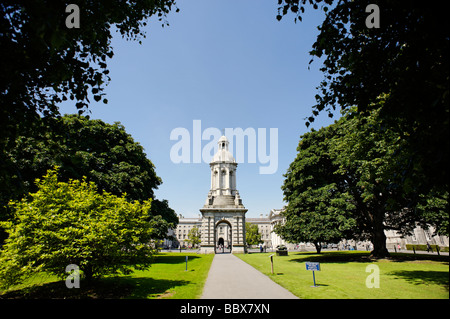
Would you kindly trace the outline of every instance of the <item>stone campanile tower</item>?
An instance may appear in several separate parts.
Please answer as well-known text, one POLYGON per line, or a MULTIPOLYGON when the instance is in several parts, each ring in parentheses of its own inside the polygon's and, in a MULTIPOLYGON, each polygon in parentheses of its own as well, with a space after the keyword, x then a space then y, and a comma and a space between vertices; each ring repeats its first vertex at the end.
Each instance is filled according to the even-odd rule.
POLYGON ((210 164, 211 174, 211 185, 204 207, 199 211, 202 213, 201 242, 202 252, 211 253, 216 252, 216 247, 225 245, 230 248, 232 253, 242 253, 246 252, 245 234, 245 214, 247 210, 243 205, 239 193, 236 188, 236 174, 237 164, 234 158, 228 149, 229 145, 228 139, 223 135, 218 141, 219 147, 210 164), (225 227, 225 232, 222 231, 225 227))

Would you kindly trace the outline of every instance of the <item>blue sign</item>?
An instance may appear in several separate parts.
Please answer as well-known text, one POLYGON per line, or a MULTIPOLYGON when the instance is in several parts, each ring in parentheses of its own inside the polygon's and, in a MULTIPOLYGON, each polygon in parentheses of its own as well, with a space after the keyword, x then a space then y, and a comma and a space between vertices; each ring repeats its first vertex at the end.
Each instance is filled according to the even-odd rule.
POLYGON ((306 270, 308 270, 313 271, 313 281, 314 285, 311 287, 319 287, 316 284, 315 280, 315 276, 314 271, 320 271, 320 263, 316 262, 305 262, 306 266, 306 270))
POLYGON ((307 262, 305 263, 306 265, 306 270, 315 271, 320 271, 320 263, 316 262, 307 262))

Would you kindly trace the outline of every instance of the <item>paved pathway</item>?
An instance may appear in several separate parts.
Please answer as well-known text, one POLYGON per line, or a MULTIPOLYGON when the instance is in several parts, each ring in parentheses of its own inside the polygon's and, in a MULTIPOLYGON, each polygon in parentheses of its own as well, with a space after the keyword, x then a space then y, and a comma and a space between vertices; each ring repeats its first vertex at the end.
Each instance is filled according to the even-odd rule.
POLYGON ((237 257, 231 254, 216 254, 213 260, 203 291, 202 299, 299 299, 287 290, 274 282, 265 275, 260 272, 237 257))

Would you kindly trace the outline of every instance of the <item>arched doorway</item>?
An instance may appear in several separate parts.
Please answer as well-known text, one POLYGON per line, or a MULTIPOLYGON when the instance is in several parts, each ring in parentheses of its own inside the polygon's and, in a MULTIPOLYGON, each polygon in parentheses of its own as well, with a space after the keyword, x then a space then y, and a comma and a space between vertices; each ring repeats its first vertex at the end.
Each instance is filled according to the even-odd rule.
POLYGON ((223 219, 217 222, 215 228, 215 238, 217 239, 215 248, 215 252, 218 253, 230 253, 232 250, 232 238, 231 225, 229 221, 223 219))

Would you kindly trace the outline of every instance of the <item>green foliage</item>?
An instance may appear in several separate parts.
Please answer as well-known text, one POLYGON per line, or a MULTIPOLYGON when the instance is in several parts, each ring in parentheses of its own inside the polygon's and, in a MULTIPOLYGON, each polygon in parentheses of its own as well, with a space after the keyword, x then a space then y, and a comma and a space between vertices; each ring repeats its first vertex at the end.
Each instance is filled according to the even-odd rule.
MULTIPOLYGON (((358 113, 359 123, 363 124, 365 116, 368 122, 373 122, 373 110, 377 113, 377 124, 373 127, 363 126, 366 133, 359 131, 359 126, 345 131, 354 146, 349 159, 359 161, 353 165, 358 167, 359 186, 364 200, 374 203, 379 194, 395 198, 389 202, 381 201, 389 210, 401 203, 400 196, 404 199, 403 205, 409 209, 417 208, 418 217, 433 221, 441 234, 448 234, 448 219, 449 143, 449 106, 450 68, 449 21, 446 11, 441 9, 439 5, 430 6, 422 2, 416 2, 406 5, 402 1, 382 0, 376 2, 380 10, 380 28, 369 29, 366 25, 368 14, 365 10, 370 1, 279 0, 278 21, 289 12, 294 12, 296 19, 301 19, 307 3, 315 9, 320 8, 327 12, 326 18, 319 27, 320 33, 310 52, 311 57, 321 59, 324 78, 319 85, 312 116, 307 119, 307 127, 323 110, 333 117, 333 111, 338 108, 349 111, 356 106, 352 113, 358 113), (368 160, 364 159, 364 151, 369 156, 368 160), (380 96, 383 100, 380 106, 380 96)), ((411 220, 402 218, 395 221, 398 227, 405 228, 411 220)))
POLYGON ((416 208, 417 212, 422 218, 423 222, 422 223, 422 228, 427 228, 427 223, 432 224, 436 229, 435 233, 442 235, 449 236, 449 191, 437 191, 433 188, 428 194, 422 195, 420 197, 419 203, 416 208))
POLYGON ((163 24, 167 24, 166 17, 175 4, 175 0, 138 1, 80 0, 76 2, 80 9, 80 29, 68 29, 64 23, 68 15, 66 11, 67 2, 57 1, 2 1, 0 8, 0 41, 2 49, 0 55, 0 104, 2 108, 0 114, 0 148, 3 148, 6 136, 15 137, 16 124, 33 123, 39 113, 45 116, 53 116, 58 113, 57 103, 70 99, 76 101, 76 108, 81 112, 89 106, 90 98, 107 103, 103 91, 110 78, 106 60, 114 55, 111 43, 113 26, 125 39, 139 40, 146 35, 142 30, 148 18, 155 15, 163 24))
MULTIPOLYGON (((34 180, 44 175, 46 171, 56 165, 60 167, 60 176, 67 181, 69 179, 81 179, 85 176, 102 190, 118 195, 126 193, 129 200, 145 200, 153 197, 153 190, 161 184, 161 179, 156 175, 154 165, 146 156, 143 147, 126 132, 124 126, 117 122, 111 125, 99 120, 91 120, 84 116, 72 115, 66 115, 56 120, 38 120, 29 131, 26 131, 18 136, 12 149, 7 153, 10 163, 10 184, 17 185, 17 192, 21 195, 31 191, 35 191, 34 180)), ((21 196, 12 196, 9 198, 16 198, 21 196)))
POLYGON ((163 220, 164 220, 168 223, 169 223, 171 228, 175 229, 179 221, 178 217, 176 213, 173 209, 169 207, 169 203, 165 199, 161 201, 157 199, 152 200, 151 211, 151 215, 154 216, 161 216, 163 220))
POLYGON ((193 247, 200 244, 201 240, 201 232, 200 230, 196 225, 189 230, 187 242, 189 242, 192 246, 193 247))
MULTIPOLYGON (((67 16, 66 7, 68 3, 60 1, 6 1, 0 4, 0 88, 0 220, 6 220, 11 213, 4 209, 10 199, 17 200, 33 189, 33 181, 54 165, 61 165, 61 174, 67 178, 81 179, 83 175, 97 184, 99 188, 117 195, 126 192, 131 200, 144 200, 153 197, 153 191, 161 182, 154 172, 153 164, 142 156, 142 147, 126 138, 117 145, 113 142, 124 137, 123 127, 119 124, 101 128, 101 122, 90 122, 89 128, 82 129, 83 119, 66 118, 60 121, 66 123, 42 123, 41 117, 49 119, 59 116, 58 102, 72 100, 79 114, 85 112, 92 100, 107 102, 103 91, 110 79, 107 61, 114 56, 111 43, 113 29, 127 39, 140 41, 146 35, 142 29, 150 17, 155 16, 163 25, 168 25, 166 17, 175 4, 175 0, 137 1, 81 0, 75 2, 80 10, 80 29, 68 29, 65 24, 67 16)), ((5 235, 0 231, 0 244, 5 235)))
POLYGON ((354 235, 356 222, 353 217, 355 208, 353 198, 338 185, 345 183, 335 173, 338 167, 334 163, 330 153, 331 145, 334 141, 333 136, 335 127, 331 126, 317 131, 313 131, 304 135, 299 143, 297 156, 285 175, 286 179, 282 188, 288 204, 283 214, 286 218, 286 224, 276 226, 275 231, 289 242, 313 242, 320 253, 320 242, 334 242, 354 235))
MULTIPOLYGON (((154 165, 146 156, 143 148, 128 134, 120 123, 108 124, 100 120, 90 120, 86 117, 74 115, 66 115, 59 119, 52 120, 46 119, 37 120, 29 129, 18 136, 14 146, 7 154, 8 164, 7 174, 0 185, 0 220, 7 220, 12 217, 14 207, 6 207, 9 200, 18 200, 28 193, 38 191, 34 180, 44 175, 47 170, 54 166, 59 166, 59 172, 60 180, 65 181, 72 179, 82 180, 85 176, 87 181, 94 182, 99 189, 118 196, 124 195, 128 201, 136 200, 143 201, 154 197, 153 189, 161 185, 161 180, 156 174, 154 165)), ((175 211, 169 207, 168 201, 155 199, 152 203, 147 221, 151 223, 152 229, 152 239, 164 239, 169 228, 175 228, 178 221, 175 211)), ((6 233, 1 229, 0 241, 7 237, 6 233)))
POLYGON ((307 241, 315 243, 319 251, 319 242, 331 242, 350 237, 370 239, 374 245, 373 255, 380 257, 388 255, 384 230, 393 229, 403 234, 408 234, 418 223, 434 225, 442 235, 448 232, 448 192, 430 192, 420 197, 423 205, 413 206, 417 201, 406 188, 414 189, 415 185, 405 181, 402 170, 411 160, 410 152, 403 137, 388 126, 380 114, 387 97, 379 97, 378 108, 374 108, 363 115, 351 109, 338 121, 334 124, 316 131, 312 131, 302 136, 298 148, 298 155, 287 171, 285 181, 282 187, 288 205, 283 213, 286 218, 286 224, 276 226, 276 232, 288 241, 295 242, 307 241))
POLYGON ((78 265, 87 279, 120 272, 129 273, 132 267, 146 269, 152 260, 153 248, 149 245, 153 230, 147 220, 152 200, 141 202, 128 202, 124 196, 118 197, 107 192, 99 193, 94 183, 83 180, 70 180, 66 182, 58 182, 56 170, 50 170, 41 180, 37 180, 38 191, 27 198, 10 204, 14 209, 14 218, 1 224, 9 234, 0 256, 0 278, 3 285, 8 286, 19 282, 39 272, 46 272, 62 278, 66 276, 65 267, 70 264, 78 265))
POLYGON ((381 229, 393 229, 405 235, 410 233, 419 222, 426 228, 430 224, 437 228, 437 232, 443 235, 448 234, 448 191, 434 191, 441 188, 436 186, 432 192, 428 191, 424 194, 418 185, 404 173, 411 167, 415 165, 415 159, 409 148, 408 141, 404 136, 388 124, 382 113, 390 96, 383 95, 377 99, 378 108, 373 107, 364 114, 357 113, 353 107, 338 123, 340 138, 336 138, 333 148, 334 156, 339 167, 338 173, 343 177, 354 182, 348 182, 349 192, 357 199, 358 205, 360 228, 372 235, 372 241, 378 232, 381 240, 385 240, 381 233, 381 229))
MULTIPOLYGON (((120 123, 108 124, 100 120, 90 120, 86 117, 75 115, 67 115, 57 119, 39 119, 17 137, 9 151, 5 150, 6 159, 5 168, 0 176, 0 220, 7 220, 12 212, 6 210, 6 206, 9 200, 18 200, 28 193, 36 191, 35 179, 42 176, 55 165, 60 167, 59 174, 62 181, 67 181, 71 179, 82 179, 85 175, 87 180, 95 183, 99 189, 120 196, 125 193, 128 201, 137 200, 142 201, 154 197, 154 189, 163 182, 156 174, 154 165, 147 157, 142 146, 131 137, 120 123)), ((151 210, 151 216, 160 215, 173 226, 179 223, 175 213, 168 205, 167 201, 155 200, 151 210)), ((2 234, 1 239, 6 236, 2 234)))
MULTIPOLYGON (((64 124, 73 125, 72 131, 65 126, 42 124, 40 117, 53 118, 59 115, 57 103, 71 99, 81 115, 88 107, 91 100, 107 102, 103 90, 110 80, 107 62, 114 55, 111 43, 113 26, 125 39, 139 40, 146 35, 142 30, 148 18, 155 15, 163 24, 167 24, 166 17, 175 4, 175 0, 139 1, 126 2, 81 0, 76 2, 80 9, 80 29, 68 29, 65 24, 67 3, 59 1, 2 1, 0 8, 0 87, 0 185, 0 220, 6 220, 11 213, 4 209, 10 199, 17 200, 33 189, 33 181, 54 165, 61 165, 61 173, 68 178, 80 179, 85 175, 101 188, 117 195, 127 192, 131 199, 144 200, 154 196, 152 189, 161 183, 154 173, 152 163, 136 156, 136 162, 122 159, 129 154, 136 155, 143 150, 138 144, 130 147, 130 143, 109 146, 102 139, 121 138, 116 129, 124 130, 119 123, 110 129, 106 137, 105 130, 93 137, 93 121, 89 130, 76 130, 74 121, 64 124), (101 144, 102 148, 92 152, 92 148, 101 144)), ((0 243, 4 236, 0 229, 0 243)))
POLYGON ((258 226, 255 224, 247 223, 245 224, 246 230, 246 241, 248 245, 256 245, 261 243, 264 241, 261 239, 261 235, 259 232, 258 226))

